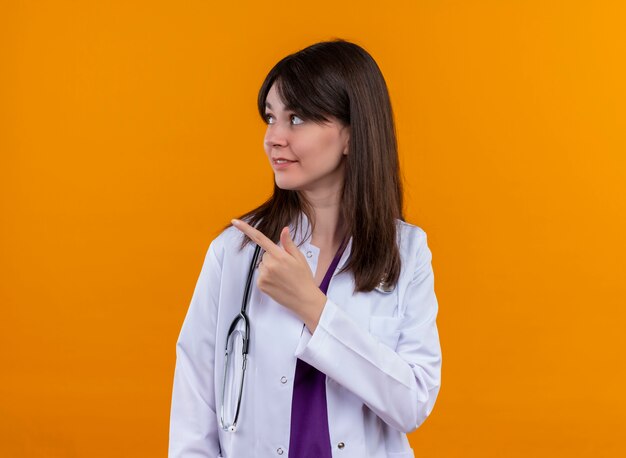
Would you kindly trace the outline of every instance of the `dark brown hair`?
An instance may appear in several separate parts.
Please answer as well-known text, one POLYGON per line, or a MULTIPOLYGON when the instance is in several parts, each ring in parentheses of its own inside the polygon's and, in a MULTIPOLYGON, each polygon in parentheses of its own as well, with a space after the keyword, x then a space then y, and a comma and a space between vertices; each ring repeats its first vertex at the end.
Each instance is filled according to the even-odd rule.
MULTIPOLYGON (((267 94, 274 83, 285 106, 297 113, 299 117, 317 122, 327 121, 330 116, 350 127, 349 149, 346 157, 344 184, 341 200, 341 210, 348 237, 353 237, 350 256, 341 271, 352 271, 355 281, 355 291, 372 291, 383 279, 390 287, 397 283, 401 267, 400 256, 396 240, 397 220, 403 220, 403 197, 393 113, 385 80, 374 59, 362 47, 344 40, 337 40, 317 43, 284 58, 274 66, 264 80, 258 95, 258 111, 266 123, 265 106, 267 94)), ((282 228, 292 223, 297 225, 299 212, 304 212, 313 227, 315 223, 312 210, 304 195, 296 190, 283 190, 274 183, 273 195, 263 204, 239 217, 254 226, 271 239, 278 242, 282 228)), ((244 237, 240 249, 252 241, 244 237)))

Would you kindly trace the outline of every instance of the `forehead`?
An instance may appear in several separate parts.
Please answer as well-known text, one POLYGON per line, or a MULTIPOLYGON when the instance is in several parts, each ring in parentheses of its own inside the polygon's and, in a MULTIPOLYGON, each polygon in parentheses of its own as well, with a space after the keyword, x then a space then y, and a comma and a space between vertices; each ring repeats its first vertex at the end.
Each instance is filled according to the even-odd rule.
POLYGON ((286 105, 284 101, 281 97, 277 89, 276 84, 273 84, 268 92, 265 102, 265 106, 270 109, 277 110, 290 110, 294 108, 288 105, 286 105))

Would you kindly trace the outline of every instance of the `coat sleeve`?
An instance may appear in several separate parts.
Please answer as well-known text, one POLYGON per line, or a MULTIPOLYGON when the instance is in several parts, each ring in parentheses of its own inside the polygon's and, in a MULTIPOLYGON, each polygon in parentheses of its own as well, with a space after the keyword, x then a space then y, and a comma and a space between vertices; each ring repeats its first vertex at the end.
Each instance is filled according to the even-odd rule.
POLYGON ((171 403, 169 441, 169 458, 182 458, 217 457, 220 453, 214 391, 214 369, 215 335, 221 276, 221 254, 214 240, 209 247, 185 318, 176 345, 176 360, 171 403))
POLYGON ((407 434, 418 428, 425 420, 432 410, 439 391, 442 359, 436 320, 438 309, 434 288, 434 278, 431 261, 432 257, 426 241, 426 234, 422 233, 417 250, 417 266, 407 287, 403 302, 398 308, 405 311, 399 319, 399 337, 395 351, 360 326, 339 306, 328 299, 313 335, 306 330, 303 334, 296 350, 296 356, 324 373, 359 397, 378 416, 390 426, 407 434))

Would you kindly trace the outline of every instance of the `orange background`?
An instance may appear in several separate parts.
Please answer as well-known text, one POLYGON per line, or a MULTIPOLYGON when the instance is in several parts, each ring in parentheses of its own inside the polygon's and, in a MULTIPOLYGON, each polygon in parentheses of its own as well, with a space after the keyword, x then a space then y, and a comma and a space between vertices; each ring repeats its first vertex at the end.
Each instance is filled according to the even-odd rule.
POLYGON ((165 457, 176 339, 210 241, 231 218, 261 203, 272 190, 272 173, 261 148, 264 128, 255 110, 256 93, 266 73, 278 59, 313 42, 338 37, 355 41, 370 51, 387 77, 396 116, 406 192, 406 218, 428 232, 440 306, 439 327, 443 353, 442 389, 432 416, 410 438, 418 457, 577 457, 626 456, 623 435, 626 423, 626 242, 626 68, 626 7, 622 1, 422 1, 278 3, 240 1, 236 3, 139 1, 76 2, 60 1, 3 2, 0 8, 0 457, 165 457))

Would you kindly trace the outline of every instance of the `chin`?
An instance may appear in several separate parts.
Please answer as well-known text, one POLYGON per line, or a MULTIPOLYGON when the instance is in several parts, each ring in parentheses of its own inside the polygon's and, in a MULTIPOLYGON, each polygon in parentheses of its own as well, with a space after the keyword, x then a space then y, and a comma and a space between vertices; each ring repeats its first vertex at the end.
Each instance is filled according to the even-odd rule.
POLYGON ((281 189, 284 190, 290 190, 294 191, 302 189, 301 188, 300 184, 296 183, 286 180, 275 180, 276 186, 281 189))

